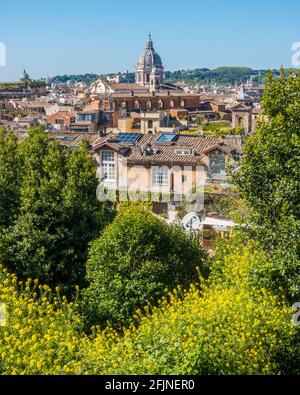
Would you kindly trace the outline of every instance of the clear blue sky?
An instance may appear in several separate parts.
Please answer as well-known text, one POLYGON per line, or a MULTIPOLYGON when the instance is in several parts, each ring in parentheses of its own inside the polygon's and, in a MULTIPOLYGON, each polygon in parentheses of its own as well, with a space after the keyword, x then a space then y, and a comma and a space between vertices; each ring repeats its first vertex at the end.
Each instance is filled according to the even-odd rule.
POLYGON ((7 50, 7 67, 0 67, 0 81, 16 80, 24 66, 33 78, 56 74, 102 73, 133 70, 138 54, 143 50, 149 29, 151 30, 155 46, 168 70, 225 66, 247 66, 255 68, 277 68, 282 65, 291 67, 291 46, 293 42, 300 41, 300 0, 253 0, 248 2, 240 0, 112 0, 51 0, 46 1, 30 0, 11 0, 0 3, 0 42, 5 43, 7 50))

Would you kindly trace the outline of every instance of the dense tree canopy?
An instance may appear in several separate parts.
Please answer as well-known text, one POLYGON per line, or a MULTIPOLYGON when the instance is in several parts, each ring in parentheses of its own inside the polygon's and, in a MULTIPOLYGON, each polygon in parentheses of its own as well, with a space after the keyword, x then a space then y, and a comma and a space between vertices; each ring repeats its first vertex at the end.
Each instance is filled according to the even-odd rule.
POLYGON ((17 149, 17 139, 13 134, 4 130, 0 130, 0 230, 2 226, 5 228, 12 224, 18 213, 19 207, 19 199, 20 177, 21 177, 20 170, 20 161, 17 149))
POLYGON ((262 103, 265 113, 265 117, 261 122, 255 134, 248 140, 244 149, 244 155, 240 169, 235 178, 241 193, 252 209, 251 225, 252 235, 260 240, 265 249, 273 258, 273 264, 266 269, 273 285, 285 287, 287 293, 291 299, 298 298, 300 294, 300 247, 299 243, 300 235, 300 131, 300 73, 293 73, 288 75, 282 70, 280 78, 274 80, 270 77, 262 103))
MULTIPOLYGON (((268 70, 255 70, 245 67, 220 67, 212 70, 205 68, 189 70, 165 71, 165 83, 177 83, 183 81, 188 84, 198 84, 196 83, 205 84, 207 83, 212 84, 233 84, 246 82, 251 78, 258 83, 264 83, 266 82, 268 70)), ((67 75, 57 76, 53 78, 52 82, 57 83, 64 83, 69 82, 74 83, 81 82, 89 84, 101 78, 106 80, 106 77, 113 76, 113 74, 98 75, 96 74, 86 74, 82 75, 67 75)), ((118 73, 122 82, 129 83, 135 83, 135 73, 131 72, 129 73, 118 73)), ((273 70, 274 75, 279 76, 279 71, 277 70, 273 70)))
POLYGON ((85 291, 84 304, 85 310, 91 322, 103 324, 107 321, 117 324, 127 324, 136 310, 149 303, 155 303, 164 293, 166 288, 172 289, 179 284, 186 288, 192 282, 198 280, 197 266, 203 270, 203 260, 204 254, 197 243, 178 228, 170 226, 162 222, 140 206, 121 211, 112 224, 107 227, 99 239, 93 242, 90 249, 87 267, 87 278, 90 283, 89 288, 85 291))
POLYGON ((56 141, 51 141, 42 128, 30 130, 29 137, 20 143, 17 150, 11 142, 0 144, 0 150, 6 150, 8 159, 17 155, 18 160, 10 167, 11 177, 9 172, 5 173, 7 177, 16 178, 20 173, 19 190, 11 192, 11 188, 15 185, 7 183, 5 188, 0 190, 0 199, 5 199, 8 195, 16 201, 16 208, 19 212, 16 218, 13 210, 9 222, 13 223, 3 231, 0 237, 0 259, 9 268, 22 277, 36 277, 47 283, 68 285, 82 283, 85 273, 85 263, 87 246, 89 242, 98 235, 104 223, 104 215, 103 208, 97 200, 96 195, 97 182, 95 166, 90 157, 87 144, 73 151, 65 149, 56 141))

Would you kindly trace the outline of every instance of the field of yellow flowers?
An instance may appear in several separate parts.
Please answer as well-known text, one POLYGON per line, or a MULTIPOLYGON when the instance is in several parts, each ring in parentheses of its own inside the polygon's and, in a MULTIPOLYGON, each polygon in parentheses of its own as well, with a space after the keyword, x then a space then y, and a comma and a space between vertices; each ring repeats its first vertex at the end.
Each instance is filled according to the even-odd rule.
POLYGON ((0 302, 5 304, 7 313, 5 326, 0 328, 0 373, 21 375, 34 374, 76 375, 105 374, 276 374, 299 373, 299 331, 292 325, 290 308, 287 304, 264 289, 255 288, 248 279, 251 267, 263 258, 246 247, 242 254, 237 251, 228 256, 223 264, 222 274, 207 282, 192 286, 189 291, 177 289, 156 308, 146 307, 141 311, 137 311, 133 323, 120 334, 110 329, 102 330, 95 328, 91 336, 84 333, 84 320, 76 311, 76 305, 69 302, 56 291, 52 292, 47 286, 40 285, 37 281, 29 280, 25 283, 19 283, 15 276, 2 269, 0 277, 0 302))

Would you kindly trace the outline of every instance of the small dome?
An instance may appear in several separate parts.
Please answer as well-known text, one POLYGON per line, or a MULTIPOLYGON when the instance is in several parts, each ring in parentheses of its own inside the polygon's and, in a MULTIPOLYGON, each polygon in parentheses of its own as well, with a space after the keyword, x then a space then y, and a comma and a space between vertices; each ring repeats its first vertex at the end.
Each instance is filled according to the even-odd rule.
POLYGON ((24 71, 21 73, 20 78, 21 81, 29 81, 30 79, 29 75, 24 68, 24 71))

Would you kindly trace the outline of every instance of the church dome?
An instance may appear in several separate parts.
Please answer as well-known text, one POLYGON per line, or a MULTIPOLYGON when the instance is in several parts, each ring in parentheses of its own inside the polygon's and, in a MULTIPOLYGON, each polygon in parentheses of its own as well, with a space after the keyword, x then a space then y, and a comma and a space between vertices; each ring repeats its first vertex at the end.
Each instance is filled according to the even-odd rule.
POLYGON ((146 47, 145 51, 141 54, 138 60, 138 67, 151 67, 151 72, 153 68, 154 67, 158 67, 162 68, 162 61, 160 55, 155 51, 152 39, 150 34, 149 36, 149 40, 146 47))
POLYGON ((24 70, 21 74, 20 77, 20 81, 29 81, 30 79, 29 75, 28 74, 25 69, 24 70))

